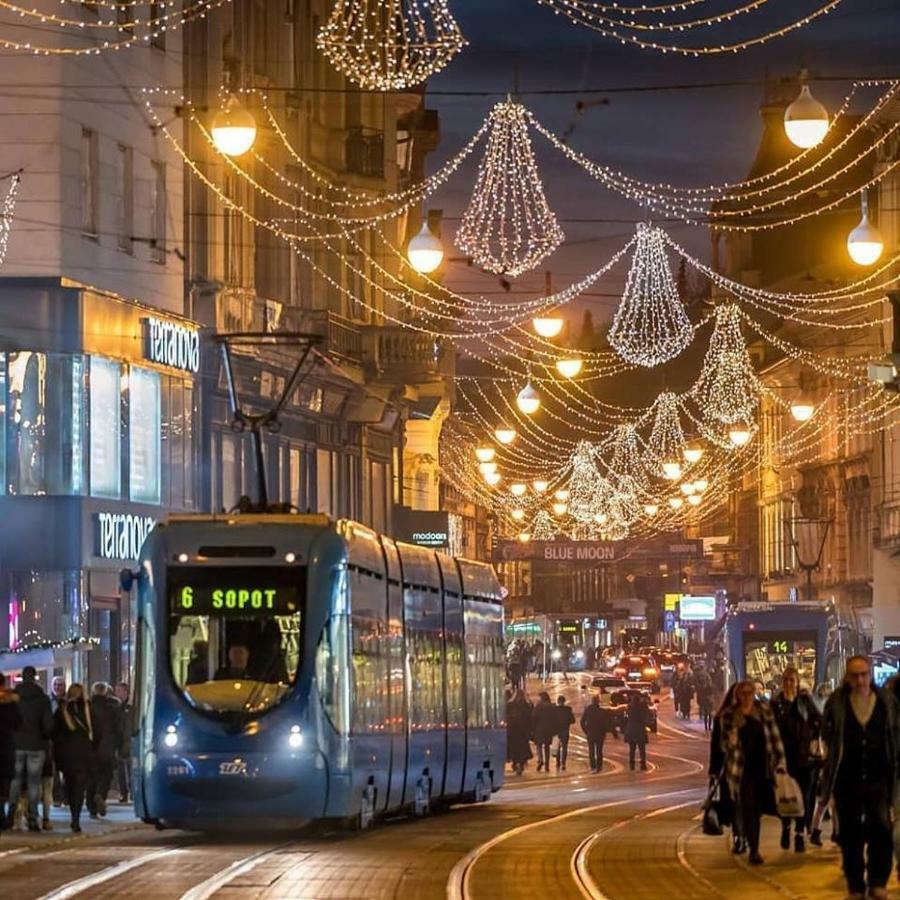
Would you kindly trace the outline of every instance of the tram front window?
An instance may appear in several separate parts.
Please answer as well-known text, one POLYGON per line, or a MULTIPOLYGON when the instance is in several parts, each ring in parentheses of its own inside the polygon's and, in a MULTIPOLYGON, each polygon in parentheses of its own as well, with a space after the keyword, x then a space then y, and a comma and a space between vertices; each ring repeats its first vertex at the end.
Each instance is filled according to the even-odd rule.
POLYGON ((815 687, 816 647, 816 632, 793 632, 779 633, 747 632, 744 636, 744 650, 746 679, 761 683, 767 691, 775 692, 780 690, 783 670, 791 665, 799 671, 801 685, 809 691, 815 687))
POLYGON ((172 673, 175 683, 190 703, 199 710, 214 715, 259 715, 286 697, 297 676, 300 659, 302 613, 304 608, 306 570, 299 566, 283 569, 275 567, 171 567, 168 571, 169 647, 172 673))

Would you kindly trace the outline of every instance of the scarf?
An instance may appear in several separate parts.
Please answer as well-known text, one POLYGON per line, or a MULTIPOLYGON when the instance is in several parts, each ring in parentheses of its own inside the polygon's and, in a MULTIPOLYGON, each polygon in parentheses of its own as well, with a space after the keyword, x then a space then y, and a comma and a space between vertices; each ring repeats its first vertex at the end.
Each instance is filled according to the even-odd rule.
POLYGON ((86 732, 89 740, 93 741, 93 734, 90 704, 88 701, 82 701, 84 710, 85 720, 80 719, 75 711, 76 704, 80 701, 65 701, 62 705, 62 714, 67 727, 70 731, 75 732, 79 727, 86 732))

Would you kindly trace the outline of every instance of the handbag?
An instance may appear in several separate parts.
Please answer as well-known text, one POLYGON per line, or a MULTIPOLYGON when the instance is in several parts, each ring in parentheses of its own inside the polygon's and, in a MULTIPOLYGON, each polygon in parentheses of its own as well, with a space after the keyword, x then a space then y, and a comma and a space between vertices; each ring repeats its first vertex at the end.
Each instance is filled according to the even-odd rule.
POLYGON ((717 778, 712 781, 706 798, 702 806, 703 813, 702 820, 702 833, 709 836, 721 836, 724 832, 723 824, 720 819, 719 810, 721 803, 721 779, 717 778))
POLYGON ((796 780, 786 773, 780 772, 775 774, 775 790, 776 810, 779 817, 786 818, 802 818, 805 813, 805 805, 802 792, 796 780))
POLYGON ((557 755, 560 751, 561 743, 558 735, 554 735, 551 742, 550 747, 550 751, 552 755, 557 755))

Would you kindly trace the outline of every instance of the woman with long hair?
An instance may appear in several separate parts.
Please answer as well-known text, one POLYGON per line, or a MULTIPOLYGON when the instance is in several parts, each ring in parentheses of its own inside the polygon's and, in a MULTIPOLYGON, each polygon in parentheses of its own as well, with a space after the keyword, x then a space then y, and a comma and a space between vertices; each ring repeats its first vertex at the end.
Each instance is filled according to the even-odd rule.
POLYGON ((769 706, 756 698, 756 689, 751 681, 740 681, 734 687, 732 703, 722 711, 720 725, 720 744, 724 759, 724 771, 730 794, 736 805, 735 823, 750 849, 749 862, 756 866, 763 862, 759 849, 761 816, 765 813, 775 814, 775 773, 786 772, 786 759, 781 737, 773 714, 769 706))
POLYGON ((530 745, 530 740, 532 729, 532 705, 521 688, 517 688, 512 697, 507 703, 506 713, 507 729, 507 759, 512 765, 514 773, 521 776, 527 763, 532 757, 530 745))
POLYGON ((59 704, 55 716, 53 740, 54 753, 57 766, 62 773, 68 803, 71 815, 71 827, 73 832, 81 832, 80 817, 85 800, 85 794, 94 765, 94 730, 90 703, 86 698, 82 684, 74 683, 68 688, 64 700, 59 704))

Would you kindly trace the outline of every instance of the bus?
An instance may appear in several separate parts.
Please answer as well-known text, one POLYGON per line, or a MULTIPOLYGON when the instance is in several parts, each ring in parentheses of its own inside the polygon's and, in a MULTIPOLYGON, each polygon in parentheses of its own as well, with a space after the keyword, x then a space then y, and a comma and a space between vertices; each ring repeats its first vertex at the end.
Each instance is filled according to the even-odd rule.
POLYGON ((365 829, 377 816, 404 811, 422 815, 441 803, 487 800, 502 785, 505 760, 504 640, 500 586, 490 565, 450 557, 433 550, 396 542, 359 524, 315 515, 237 515, 171 517, 148 534, 135 572, 123 572, 122 587, 136 590, 138 622, 133 733, 135 810, 140 819, 158 826, 203 830, 224 825, 298 825, 327 819, 365 829))

